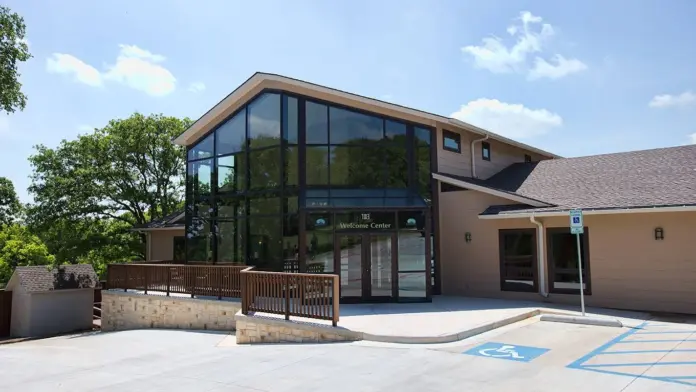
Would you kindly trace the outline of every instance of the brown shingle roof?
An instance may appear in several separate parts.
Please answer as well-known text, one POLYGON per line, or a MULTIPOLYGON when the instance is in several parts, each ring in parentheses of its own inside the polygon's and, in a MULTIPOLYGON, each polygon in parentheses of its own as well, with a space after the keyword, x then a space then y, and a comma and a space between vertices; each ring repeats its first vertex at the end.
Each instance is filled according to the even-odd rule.
MULTIPOLYGON (((684 146, 571 158, 546 160, 535 163, 516 163, 509 166, 487 180, 472 180, 474 184, 504 191, 528 198, 545 202, 558 207, 533 209, 538 212, 574 208, 593 209, 641 208, 692 205, 696 205, 696 145, 684 146)), ((532 208, 520 206, 518 210, 488 211, 486 213, 503 213, 530 212, 532 208)))
POLYGON ((62 265, 55 269, 49 269, 45 266, 31 266, 17 267, 14 273, 19 279, 19 284, 28 292, 39 292, 64 289, 79 288, 94 288, 98 282, 98 278, 91 264, 77 264, 75 265, 62 265))

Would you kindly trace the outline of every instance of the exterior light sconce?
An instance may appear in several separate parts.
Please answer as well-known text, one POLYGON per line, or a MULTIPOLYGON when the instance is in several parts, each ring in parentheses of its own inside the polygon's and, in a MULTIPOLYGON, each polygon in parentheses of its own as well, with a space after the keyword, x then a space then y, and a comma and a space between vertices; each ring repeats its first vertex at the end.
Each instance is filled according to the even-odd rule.
POLYGON ((659 227, 658 227, 654 229, 654 232, 655 240, 664 240, 664 232, 663 228, 659 227))
POLYGON ((465 239, 466 243, 470 243, 472 239, 472 236, 470 232, 466 232, 465 235, 465 239))

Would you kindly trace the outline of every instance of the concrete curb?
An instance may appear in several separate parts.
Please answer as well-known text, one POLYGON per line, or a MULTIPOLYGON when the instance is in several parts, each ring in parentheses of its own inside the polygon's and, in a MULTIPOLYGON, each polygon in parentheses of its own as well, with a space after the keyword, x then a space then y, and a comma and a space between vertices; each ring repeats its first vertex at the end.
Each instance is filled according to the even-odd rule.
POLYGON ((490 323, 484 324, 474 328, 456 333, 437 336, 405 336, 383 335, 376 335, 367 333, 363 333, 363 340, 368 341, 388 343, 415 344, 426 344, 449 343, 462 340, 511 324, 539 315, 541 311, 537 309, 490 323))
POLYGON ((578 324, 591 325, 596 326, 619 327, 619 328, 623 327, 623 323, 617 319, 604 318, 600 318, 585 316, 577 316, 557 314, 543 314, 540 319, 541 321, 556 322, 578 324))

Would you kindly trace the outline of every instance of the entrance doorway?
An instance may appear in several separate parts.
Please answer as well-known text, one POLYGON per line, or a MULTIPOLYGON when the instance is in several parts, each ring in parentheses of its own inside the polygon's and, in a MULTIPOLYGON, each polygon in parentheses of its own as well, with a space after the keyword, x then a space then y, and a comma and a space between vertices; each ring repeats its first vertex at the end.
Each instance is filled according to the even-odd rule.
POLYGON ((389 302, 396 298, 397 287, 396 283, 397 277, 395 266, 396 248, 396 233, 382 232, 384 233, 336 233, 334 243, 334 271, 337 271, 340 277, 341 302, 389 302))

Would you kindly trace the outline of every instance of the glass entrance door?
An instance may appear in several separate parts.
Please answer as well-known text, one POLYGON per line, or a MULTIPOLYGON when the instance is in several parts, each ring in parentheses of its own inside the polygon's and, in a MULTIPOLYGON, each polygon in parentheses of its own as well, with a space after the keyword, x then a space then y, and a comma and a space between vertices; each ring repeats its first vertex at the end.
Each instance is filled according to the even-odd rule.
POLYGON ((384 233, 380 234, 336 234, 335 243, 335 270, 340 272, 341 301, 346 302, 387 302, 394 299, 395 284, 393 262, 395 235, 391 233, 384 233))

